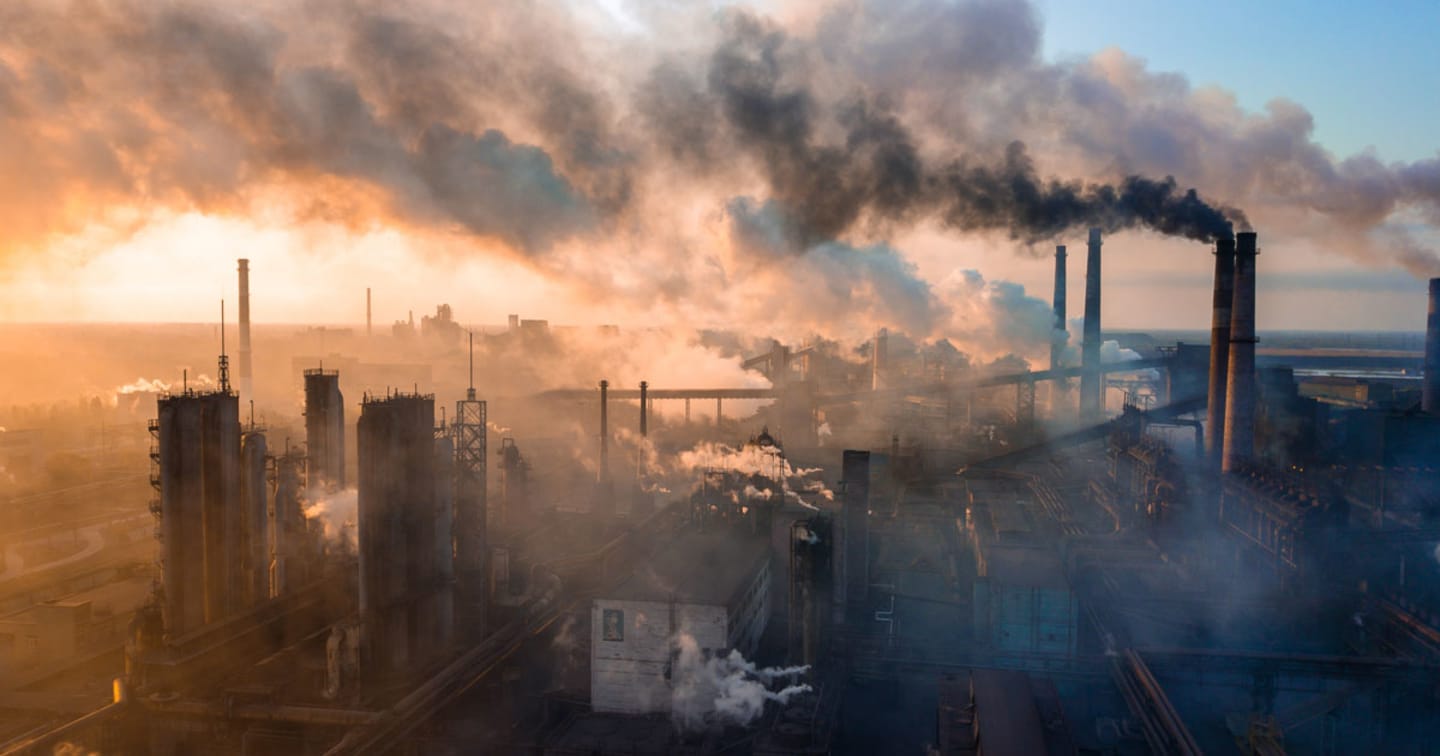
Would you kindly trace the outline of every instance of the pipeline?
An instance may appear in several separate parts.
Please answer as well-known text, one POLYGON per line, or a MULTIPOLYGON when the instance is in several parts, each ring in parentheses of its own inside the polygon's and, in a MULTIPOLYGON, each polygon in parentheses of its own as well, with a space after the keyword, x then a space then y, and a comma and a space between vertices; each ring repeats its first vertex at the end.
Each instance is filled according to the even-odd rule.
POLYGON ((1148 744, 1155 753, 1175 754, 1200 756, 1203 752, 1187 729, 1165 693, 1139 655, 1133 649, 1126 649, 1112 659, 1112 675, 1133 714, 1140 720, 1148 744))

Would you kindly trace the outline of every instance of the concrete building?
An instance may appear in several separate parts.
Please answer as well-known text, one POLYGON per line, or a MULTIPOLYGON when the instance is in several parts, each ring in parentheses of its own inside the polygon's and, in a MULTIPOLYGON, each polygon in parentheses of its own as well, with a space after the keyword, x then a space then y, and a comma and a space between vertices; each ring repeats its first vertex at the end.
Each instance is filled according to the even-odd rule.
POLYGON ((771 570, 768 544, 764 538, 746 538, 730 532, 692 532, 676 537, 639 570, 610 593, 593 601, 591 613, 591 699, 593 711, 632 714, 664 713, 670 710, 673 689, 670 675, 679 637, 688 634, 706 655, 738 650, 745 656, 752 655, 769 618, 771 570))

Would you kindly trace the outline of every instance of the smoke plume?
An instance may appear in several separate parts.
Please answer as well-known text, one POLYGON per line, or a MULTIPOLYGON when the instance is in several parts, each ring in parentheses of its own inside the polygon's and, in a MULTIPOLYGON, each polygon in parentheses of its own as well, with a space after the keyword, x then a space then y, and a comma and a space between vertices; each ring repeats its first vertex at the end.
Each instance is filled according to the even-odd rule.
POLYGON ((812 689, 808 684, 797 684, 793 681, 808 671, 809 667, 758 668, 735 650, 724 656, 709 656, 701 651, 694 637, 683 633, 674 638, 677 654, 673 664, 671 717, 677 728, 687 732, 701 732, 719 726, 748 726, 763 714, 765 704, 772 701, 783 705, 791 699, 812 689), (791 681, 778 691, 770 688, 778 681, 791 681))
MULTIPOLYGON (((371 0, 271 1, 244 8, 215 0, 58 2, 6 4, 0 14, 0 226, 7 230, 0 265, 97 226, 131 230, 180 211, 399 230, 447 249, 510 256, 575 290, 577 301, 608 310, 613 302, 695 323, 760 323, 770 305, 815 295, 826 304, 852 299, 886 325, 918 331, 936 321, 934 282, 918 274, 893 239, 921 229, 983 235, 1021 248, 1087 227, 1142 230, 1205 242, 1248 224, 1240 206, 1263 225, 1368 259, 1426 274, 1437 265, 1421 241, 1440 220, 1440 158, 1387 164, 1371 153, 1337 158, 1314 141, 1311 115, 1295 103, 1277 99, 1259 113, 1244 112, 1227 93, 1194 89, 1179 75, 1155 73, 1118 50, 1063 64, 1042 60, 1037 11, 1023 0, 781 2, 768 16, 740 5, 638 4, 627 8, 635 28, 609 23, 592 7, 512 0, 466 6, 421 1, 398 9, 371 0), (743 279, 754 307, 726 294, 743 279)), ((839 322, 796 307, 773 320, 778 330, 839 322)))
POLYGON ((310 503, 304 508, 304 515, 307 520, 320 520, 326 542, 342 547, 353 553, 358 550, 357 533, 358 513, 358 491, 352 488, 326 493, 312 487, 307 494, 307 499, 310 503))

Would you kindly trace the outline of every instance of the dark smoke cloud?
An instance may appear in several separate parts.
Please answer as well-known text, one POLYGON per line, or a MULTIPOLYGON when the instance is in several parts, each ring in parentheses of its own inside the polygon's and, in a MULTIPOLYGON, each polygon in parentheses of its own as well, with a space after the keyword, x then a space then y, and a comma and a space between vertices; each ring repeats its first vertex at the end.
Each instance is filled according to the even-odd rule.
MULTIPOLYGON (((711 60, 707 92, 683 92, 677 73, 656 75, 674 94, 654 116, 654 126, 668 144, 696 144, 708 134, 689 127, 720 114, 739 148, 763 168, 772 195, 796 217, 797 247, 843 235, 864 220, 886 228, 909 223, 921 216, 938 215, 948 227, 964 230, 1003 230, 1016 239, 1032 242, 1095 224, 1110 230, 1140 226, 1171 235, 1206 241, 1233 233, 1233 223, 1248 225, 1240 211, 1206 204, 1193 189, 1181 191, 1171 176, 1160 180, 1128 175, 1116 186, 1042 179, 1022 142, 1010 142, 999 161, 986 163, 964 155, 936 164, 926 163, 910 131, 880 99, 859 94, 827 113, 806 82, 802 66, 786 53, 790 37, 770 24, 742 11, 729 15, 725 36, 711 60), (839 132, 832 142, 820 138, 821 123, 833 121, 839 132), (675 102, 688 103, 693 112, 675 112, 675 102)), ((702 156, 714 152, 712 146, 687 148, 702 156)))
POLYGON ((0 4, 0 222, 11 244, 82 228, 115 206, 245 213, 276 190, 301 214, 313 211, 344 222, 435 228, 502 242, 550 272, 579 281, 621 282, 677 303, 705 299, 708 282, 730 276, 695 217, 719 212, 735 196, 752 196, 781 214, 790 256, 833 243, 891 266, 886 240, 920 225, 999 233, 1028 244, 1094 224, 1110 230, 1137 228, 1204 241, 1245 225, 1245 216, 1211 198, 1242 206, 1264 225, 1332 239, 1356 256, 1375 255, 1422 272, 1436 262, 1421 240, 1440 222, 1440 159, 1390 165, 1367 153, 1339 160, 1313 141, 1313 120, 1299 105, 1276 100, 1262 113, 1245 113, 1222 93, 1193 91, 1182 76, 1155 73, 1115 50, 1072 64, 1041 61, 1040 22, 1032 5, 1016 0, 842 0, 781 9, 783 23, 742 8, 638 3, 628 8, 646 30, 630 39, 604 32, 575 5, 507 0, 466 6, 427 1, 395 6, 373 0, 265 1, 248 10, 214 0, 57 2, 0 4))

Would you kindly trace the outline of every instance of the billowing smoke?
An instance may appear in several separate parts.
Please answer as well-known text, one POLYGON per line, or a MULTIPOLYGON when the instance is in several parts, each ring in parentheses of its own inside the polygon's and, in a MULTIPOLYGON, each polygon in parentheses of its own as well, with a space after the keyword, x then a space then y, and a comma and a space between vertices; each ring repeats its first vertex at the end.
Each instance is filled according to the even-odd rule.
POLYGON ((724 656, 712 656, 702 652, 694 637, 681 633, 674 640, 677 653, 672 670, 672 721, 678 729, 688 732, 700 732, 723 726, 748 726, 762 716, 766 702, 784 703, 811 690, 809 685, 794 682, 808 671, 809 667, 758 668, 735 650, 724 656), (789 683, 777 690, 771 689, 781 682, 789 683))
POLYGON ((1260 222, 1350 253, 1424 271, 1436 264, 1420 241, 1440 219, 1440 158, 1390 165, 1369 154, 1337 159, 1313 141, 1311 116, 1294 102, 1274 101, 1261 113, 1245 113, 1225 93, 1192 89, 1181 76, 1154 73, 1117 50, 1062 65, 1042 61, 1037 12, 1022 0, 853 0, 772 6, 773 18, 739 6, 635 4, 628 10, 638 28, 621 31, 588 6, 509 0, 479 4, 408 3, 402 12, 371 0, 261 3, 245 9, 216 0, 67 2, 6 4, 0 11, 0 216, 8 248, 37 248, 101 225, 127 234, 162 215, 195 210, 283 224, 299 219, 353 228, 393 227, 446 249, 510 255, 576 292, 576 302, 608 312, 614 305, 705 326, 720 322, 798 327, 846 322, 829 311, 768 313, 774 304, 814 297, 891 327, 921 332, 934 318, 935 287, 893 243, 901 234, 938 229, 1003 238, 1020 248, 1092 225, 1208 240, 1246 223, 1239 204, 1260 222), (764 233, 766 252, 727 249, 727 229, 764 214, 785 220, 764 233))
POLYGON ((117 395, 126 395, 134 393, 162 393, 170 391, 172 385, 158 379, 148 380, 140 376, 134 382, 117 387, 114 392, 117 395))
POLYGON ((743 494, 745 502, 780 500, 814 509, 819 501, 834 501, 834 492, 823 483, 820 468, 794 467, 775 447, 763 447, 752 443, 737 447, 706 441, 676 455, 664 471, 674 489, 699 488, 706 472, 727 472, 751 479, 739 492, 732 492, 732 498, 743 494))
POLYGON ((312 488, 307 495, 308 503, 303 512, 307 520, 319 521, 326 542, 345 549, 353 554, 358 548, 358 490, 353 488, 330 492, 325 492, 312 488))
POLYGON ((997 160, 976 159, 954 144, 948 150, 959 155, 927 161, 910 130, 884 99, 858 90, 835 104, 822 103, 798 69, 802 53, 785 49, 796 42, 776 25, 742 11, 725 15, 721 42, 711 58, 706 88, 670 95, 702 111, 698 116, 675 112, 672 104, 654 115, 657 132, 678 127, 686 131, 663 137, 672 144, 695 138, 691 123, 718 118, 733 134, 733 143, 763 168, 772 196, 796 215, 795 238, 800 249, 845 234, 864 219, 882 227, 938 216, 946 225, 961 230, 1003 230, 1016 239, 1035 241, 1081 227, 1096 225, 1112 230, 1142 226, 1167 234, 1205 240, 1232 233, 1232 221, 1247 223, 1238 211, 1214 207, 1201 200, 1194 189, 1181 190, 1171 176, 1159 181, 1131 174, 1114 185, 1042 179, 1022 142, 1012 141, 997 160), (829 140, 820 137, 822 129, 835 132, 829 140))

